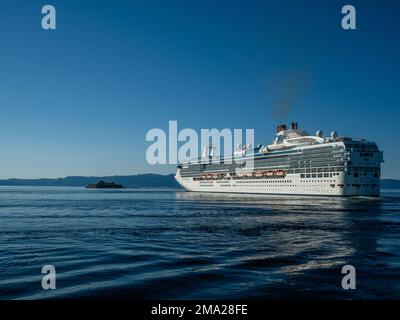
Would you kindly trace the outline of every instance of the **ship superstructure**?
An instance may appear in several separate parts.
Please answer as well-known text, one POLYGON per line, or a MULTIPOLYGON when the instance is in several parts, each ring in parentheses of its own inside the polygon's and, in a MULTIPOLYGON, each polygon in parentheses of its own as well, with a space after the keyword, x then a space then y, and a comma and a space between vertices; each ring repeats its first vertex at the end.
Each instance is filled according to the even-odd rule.
POLYGON ((322 131, 317 131, 315 135, 310 135, 293 122, 290 129, 283 125, 279 125, 272 144, 268 145, 249 146, 238 146, 236 151, 230 158, 214 157, 211 152, 198 159, 185 163, 179 164, 175 178, 187 191, 210 192, 245 193, 300 195, 368 196, 380 196, 380 167, 383 160, 383 154, 374 142, 346 137, 339 137, 335 131, 328 137, 324 137, 322 131))

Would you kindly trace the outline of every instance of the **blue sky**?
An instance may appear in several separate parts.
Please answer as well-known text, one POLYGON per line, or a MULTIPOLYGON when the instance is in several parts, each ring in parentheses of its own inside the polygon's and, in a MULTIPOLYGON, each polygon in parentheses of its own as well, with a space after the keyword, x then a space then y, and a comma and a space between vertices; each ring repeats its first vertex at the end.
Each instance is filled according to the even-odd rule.
POLYGON ((70 175, 101 175, 173 172, 174 166, 151 166, 146 164, 145 151, 149 144, 145 140, 146 132, 152 128, 168 128, 168 120, 177 120, 179 128, 255 128, 255 143, 270 143, 277 123, 296 120, 301 127, 313 133, 320 128, 326 133, 336 129, 341 135, 366 138, 377 142, 384 153, 383 177, 400 178, 400 148, 396 138, 400 112, 400 63, 399 20, 400 2, 394 1, 163 1, 17 1, 2 1, 0 8, 1 67, 0 78, 0 133, 2 149, 0 177, 58 177, 70 175), (41 9, 44 4, 53 4, 57 10, 57 31, 44 31, 41 27, 41 9), (341 27, 341 7, 346 4, 353 4, 357 11, 357 30, 344 31, 341 27), (291 108, 282 113, 278 107, 284 99, 289 99, 291 108))

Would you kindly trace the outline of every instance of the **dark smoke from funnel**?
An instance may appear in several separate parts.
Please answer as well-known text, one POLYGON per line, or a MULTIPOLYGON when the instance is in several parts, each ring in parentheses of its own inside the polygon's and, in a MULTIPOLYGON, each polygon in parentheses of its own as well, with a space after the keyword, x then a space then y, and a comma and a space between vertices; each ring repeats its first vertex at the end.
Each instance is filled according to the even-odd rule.
POLYGON ((287 120, 293 109, 304 94, 310 86, 310 77, 308 72, 301 72, 287 75, 278 80, 275 84, 276 88, 275 93, 275 97, 273 103, 274 115, 274 119, 287 120))

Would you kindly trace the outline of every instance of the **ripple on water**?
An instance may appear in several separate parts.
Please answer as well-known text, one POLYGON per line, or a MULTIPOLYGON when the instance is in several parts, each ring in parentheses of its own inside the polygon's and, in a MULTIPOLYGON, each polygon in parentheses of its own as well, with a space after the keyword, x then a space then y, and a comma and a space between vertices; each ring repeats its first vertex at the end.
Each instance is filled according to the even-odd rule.
POLYGON ((216 195, 154 190, 143 191, 133 190, 92 192, 82 188, 0 187, 0 298, 117 298, 162 299, 263 298, 334 299, 364 298, 371 299, 400 298, 400 249, 398 244, 400 235, 400 193, 384 193, 380 199, 365 198, 283 197, 244 195, 216 195), (349 293, 341 289, 341 266, 352 263, 357 269, 357 290, 349 293), (57 289, 53 291, 41 290, 41 267, 46 264, 53 264, 57 271, 57 289))

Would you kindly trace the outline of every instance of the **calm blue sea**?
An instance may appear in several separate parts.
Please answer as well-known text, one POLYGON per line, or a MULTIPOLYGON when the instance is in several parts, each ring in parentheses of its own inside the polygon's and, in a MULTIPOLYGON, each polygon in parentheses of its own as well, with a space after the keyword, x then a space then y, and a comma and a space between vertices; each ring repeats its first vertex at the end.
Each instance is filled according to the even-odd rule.
POLYGON ((380 199, 364 198, 283 197, 251 195, 236 195, 198 194, 171 190, 92 190, 69 187, 0 187, 0 299, 84 298, 199 299, 255 298, 260 299, 400 299, 400 192, 385 190, 380 199), (341 267, 348 263, 356 268, 356 290, 346 291, 341 288, 341 267), (56 290, 43 290, 41 268, 49 263, 56 268, 56 290))

